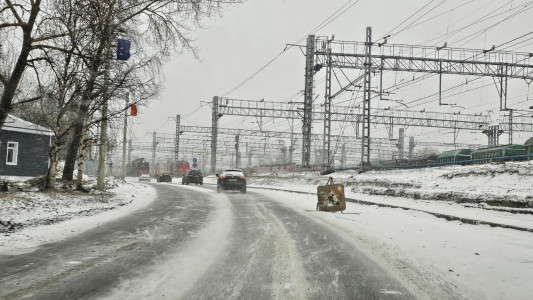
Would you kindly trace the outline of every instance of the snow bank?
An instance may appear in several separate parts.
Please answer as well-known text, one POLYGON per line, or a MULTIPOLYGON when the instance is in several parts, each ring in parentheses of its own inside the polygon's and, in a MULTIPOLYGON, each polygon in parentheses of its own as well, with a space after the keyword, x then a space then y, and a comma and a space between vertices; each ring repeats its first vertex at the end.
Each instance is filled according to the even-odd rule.
POLYGON ((131 213, 146 206, 155 200, 156 193, 155 189, 147 185, 128 182, 113 181, 107 183, 115 187, 105 192, 99 192, 93 191, 89 193, 79 192, 40 192, 36 191, 26 192, 10 192, 0 194, 0 201, 2 209, 0 211, 0 254, 14 254, 34 251, 38 245, 59 241, 93 228, 101 224, 131 213))
POLYGON ((324 176, 317 172, 255 175, 249 176, 249 184, 266 185, 284 187, 298 187, 295 189, 302 190, 300 186, 313 187, 325 184, 329 176, 334 177, 336 183, 343 183, 348 192, 371 195, 382 195, 401 198, 454 201, 460 203, 483 203, 493 206, 502 206, 524 208, 533 208, 533 161, 529 162, 511 162, 494 164, 463 166, 452 166, 418 169, 377 170, 359 174, 355 171, 343 171, 324 176))

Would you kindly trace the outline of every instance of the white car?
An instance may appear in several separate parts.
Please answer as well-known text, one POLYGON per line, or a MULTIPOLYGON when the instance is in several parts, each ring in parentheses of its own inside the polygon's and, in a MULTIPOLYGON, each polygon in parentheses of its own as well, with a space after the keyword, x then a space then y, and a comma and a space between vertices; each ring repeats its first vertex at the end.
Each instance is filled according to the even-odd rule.
POLYGON ((139 181, 146 181, 150 182, 151 180, 151 178, 149 174, 141 174, 139 178, 139 181))

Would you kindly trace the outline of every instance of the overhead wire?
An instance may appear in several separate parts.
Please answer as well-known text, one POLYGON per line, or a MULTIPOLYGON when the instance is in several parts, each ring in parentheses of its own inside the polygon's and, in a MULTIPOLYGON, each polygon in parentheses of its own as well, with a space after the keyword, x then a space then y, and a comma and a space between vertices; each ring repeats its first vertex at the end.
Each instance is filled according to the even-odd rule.
MULTIPOLYGON (((502 46, 511 43, 520 39, 530 34, 531 33, 527 33, 517 38, 511 40, 501 45, 499 46, 502 46)), ((499 24, 505 20, 509 19, 517 15, 519 13, 515 13, 514 15, 508 16, 503 20, 494 25, 493 27, 499 24)), ((521 41, 514 44, 518 45, 522 44, 526 41, 521 41)), ((525 10, 522 10, 518 12, 521 13, 525 10)), ((410 85, 413 83, 410 83, 406 85, 410 85)), ((458 86, 462 86, 465 84, 462 84, 458 86)), ((408 27, 405 28, 409 28, 409 25, 408 27)), ((428 77, 430 76, 425 76, 428 77)), ((470 83, 472 82, 471 80, 470 83)))
MULTIPOLYGON (((422 43, 422 45, 426 44, 444 36, 448 36, 446 37, 452 36, 465 29, 469 27, 479 23, 480 21, 487 20, 490 16, 492 14, 496 12, 507 5, 511 3, 516 0, 512 0, 510 1, 509 1, 503 5, 498 7, 497 9, 493 10, 489 13, 484 15, 475 21, 470 23, 467 25, 460 28, 456 30, 451 34, 446 34, 422 43)), ((416 79, 419 80, 423 80, 423 79, 435 76, 435 74, 425 74, 416 79)), ((489 4, 484 5, 485 7, 497 0, 494 0, 488 3, 489 4)), ((463 20, 472 14, 469 14, 462 18, 463 20)))
MULTIPOLYGON (((305 36, 296 41, 294 44, 300 43, 304 38, 310 34, 319 30, 326 26, 335 20, 343 14, 360 1, 361 0, 350 0, 344 4, 332 14, 325 19, 324 21, 317 26, 309 33, 305 36), (347 7, 346 7, 349 3, 354 1, 356 1, 347 7)), ((240 83, 222 95, 224 97, 238 89, 247 83, 256 76, 264 70, 280 57, 283 54, 289 49, 293 46, 285 46, 285 48, 256 71, 240 83)))
MULTIPOLYGON (((442 0, 442 1, 428 11, 424 13, 424 14, 413 21, 406 27, 408 27, 414 24, 422 18, 431 12, 435 9, 442 5, 443 3, 447 1, 448 0, 442 0)), ((395 33, 386 34, 388 35, 391 37, 392 37, 398 34, 404 30, 400 30, 399 32, 395 33)), ((428 5, 435 1, 433 0, 432 0, 428 5)))
MULTIPOLYGON (((519 39, 527 36, 533 33, 533 32, 531 32, 520 36, 511 40, 495 46, 495 48, 498 48, 502 46, 510 43, 519 39)), ((439 94, 440 93, 435 93, 428 96, 409 101, 409 102, 406 103, 411 105, 420 101, 439 94)), ((449 88, 445 90, 444 91, 444 92, 452 90, 458 88, 462 87, 466 84, 459 84, 457 85, 449 88)), ((469 81, 467 82, 470 84, 475 81, 482 79, 484 77, 479 77, 469 81)), ((457 95, 462 93, 457 93, 452 95, 452 96, 457 95)), ((427 74, 433 76, 437 76, 434 74, 427 74)), ((484 87, 490 86, 492 84, 487 85, 483 86, 484 87)), ((425 104, 429 102, 423 102, 422 104, 425 104)), ((417 106, 421 104, 419 104, 415 105, 417 106)))
MULTIPOLYGON (((500 45, 498 45, 498 47, 502 46, 517 40, 526 36, 530 34, 528 33, 500 45)), ((423 79, 435 76, 435 74, 426 74, 423 76, 419 77, 419 79, 423 79)), ((505 18, 505 19, 509 19, 510 18, 517 15, 517 13, 514 14, 505 18)), ((519 10, 519 13, 523 12, 524 6, 520 12, 519 10)), ((523 42, 518 42, 515 44, 519 44, 523 42)), ((408 86, 411 84, 407 84, 404 86, 408 86)), ((498 10, 496 10, 491 11, 494 12, 498 10)), ((396 90, 400 89, 398 88, 394 89, 396 90)), ((498 24, 502 22, 501 20, 498 24)), ((499 8, 501 8, 500 6, 499 8)), ((389 88, 390 90, 390 87, 389 88)))

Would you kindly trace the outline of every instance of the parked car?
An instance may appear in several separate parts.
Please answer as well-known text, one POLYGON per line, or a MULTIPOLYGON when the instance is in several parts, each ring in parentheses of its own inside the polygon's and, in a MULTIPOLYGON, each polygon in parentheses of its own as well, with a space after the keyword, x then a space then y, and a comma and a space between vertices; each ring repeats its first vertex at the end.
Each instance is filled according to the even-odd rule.
POLYGON ((159 183, 160 182, 167 182, 171 183, 172 181, 172 176, 168 173, 164 173, 160 174, 157 178, 157 182, 159 183))
POLYGON ((182 178, 182 184, 186 184, 188 185, 191 183, 196 183, 198 186, 198 184, 203 185, 203 175, 201 171, 199 170, 188 170, 190 171, 186 171, 182 178))
POLYGON ((216 174, 217 178, 217 192, 220 192, 222 190, 238 190, 242 193, 246 193, 246 178, 242 170, 238 169, 227 169, 220 174, 216 174))
POLYGON ((141 181, 146 181, 150 182, 151 180, 151 178, 149 174, 141 174, 138 180, 141 181))

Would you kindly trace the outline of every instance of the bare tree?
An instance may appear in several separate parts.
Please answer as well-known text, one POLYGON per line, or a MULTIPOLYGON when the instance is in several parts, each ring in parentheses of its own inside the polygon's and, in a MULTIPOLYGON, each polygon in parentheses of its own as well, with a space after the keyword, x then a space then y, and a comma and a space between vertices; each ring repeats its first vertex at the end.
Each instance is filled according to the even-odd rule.
MULTIPOLYGON (((131 37, 136 37, 137 45, 150 45, 154 57, 161 59, 168 57, 170 53, 187 49, 196 54, 196 50, 192 45, 188 34, 191 29, 184 24, 199 25, 200 20, 204 17, 220 11, 224 4, 237 3, 241 1, 225 1, 195 0, 179 1, 133 0, 126 3, 114 0, 105 1, 87 1, 90 5, 83 12, 91 18, 86 21, 95 23, 87 27, 94 30, 88 33, 97 40, 90 44, 98 46, 96 51, 89 55, 83 55, 91 75, 96 75, 87 84, 87 92, 94 90, 97 79, 104 79, 102 98, 103 102, 101 111, 100 150, 102 156, 106 154, 107 116, 107 102, 110 98, 110 94, 106 90, 108 86, 108 80, 103 75, 109 74, 109 69, 105 65, 109 63, 109 59, 106 55, 111 43, 110 37, 123 33, 131 37), (101 13, 106 13, 105 17, 101 13)), ((80 104, 77 126, 74 131, 75 137, 70 146, 63 174, 64 179, 72 179, 72 173, 74 169, 74 158, 80 144, 83 120, 87 117, 88 107, 80 104)), ((97 185, 99 189, 103 189, 103 171, 100 166, 97 185)), ((91 99, 87 97, 81 103, 90 103, 91 99)), ((135 55, 143 53, 139 50, 135 55)))
MULTIPOLYGON (((242 2, 241 0, 80 0, 6 0, 0 6, 0 38, 7 42, 0 44, 0 130, 10 110, 19 105, 27 106, 38 100, 44 114, 41 122, 48 125, 57 135, 49 153, 52 163, 48 172, 46 186, 53 187, 59 151, 68 142, 66 162, 63 174, 63 179, 72 180, 76 157, 83 163, 85 136, 91 132, 90 127, 100 124, 100 154, 105 155, 106 147, 107 122, 126 108, 108 101, 121 97, 125 90, 134 91, 138 103, 157 94, 161 62, 172 54, 187 50, 197 55, 188 33, 201 25, 201 20, 219 13, 225 6, 242 2), (112 46, 118 35, 133 40, 135 50, 130 61, 117 63, 112 60, 112 46), (28 66, 34 70, 27 83, 34 84, 35 88, 25 89, 35 94, 25 95, 18 89, 28 66), (67 141, 67 133, 73 137, 67 141)), ((102 188, 103 176, 99 176, 98 188, 102 188)))
MULTIPOLYGON (((50 20, 46 18, 40 18, 42 6, 41 0, 4 0, 2 5, 0 5, 0 36, 15 36, 16 38, 10 40, 9 50, 6 44, 3 44, 2 51, 9 52, 13 49, 21 49, 16 53, 4 57, 14 57, 14 62, 4 62, 0 71, 0 83, 2 87, 0 99, 0 130, 13 107, 13 102, 16 96, 18 87, 25 71, 28 65, 37 60, 30 56, 34 44, 49 40, 54 39, 54 36, 50 36, 39 31, 39 26, 43 25, 50 20)), ((40 95, 28 99, 24 99, 23 102, 27 102, 40 99, 40 95)))

